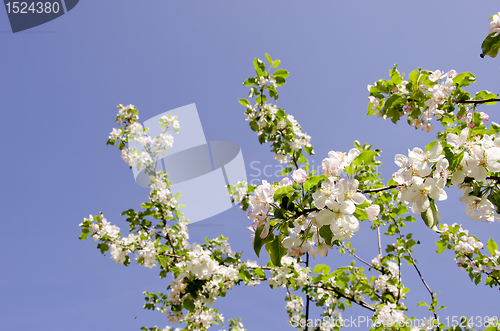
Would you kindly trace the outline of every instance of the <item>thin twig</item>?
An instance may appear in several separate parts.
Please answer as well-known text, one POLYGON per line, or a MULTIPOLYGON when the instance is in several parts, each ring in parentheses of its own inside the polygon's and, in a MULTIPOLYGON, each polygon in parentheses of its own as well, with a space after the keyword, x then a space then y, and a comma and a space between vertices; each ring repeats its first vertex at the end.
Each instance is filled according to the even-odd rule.
POLYGON ((363 300, 358 301, 360 302, 355 301, 353 297, 350 297, 344 294, 339 290, 334 288, 329 288, 319 285, 313 284, 308 285, 312 287, 320 288, 334 292, 339 296, 344 298, 359 305, 372 311, 376 311, 376 309, 367 303, 363 300))
POLYGON ((369 263, 358 256, 354 253, 355 252, 351 250, 342 243, 341 242, 341 246, 345 249, 353 256, 361 262, 371 267, 373 267, 374 266, 370 263, 369 263))
MULTIPOLYGON (((304 330, 307 331, 308 327, 307 326, 307 322, 309 319, 309 304, 310 298, 308 294, 306 294, 306 316, 305 314, 306 320, 306 325, 304 330)), ((309 255, 310 254, 306 253, 306 269, 309 265, 309 255)))
POLYGON ((379 255, 382 255, 381 238, 380 231, 380 226, 377 226, 378 241, 379 255))
MULTIPOLYGON (((436 308, 434 305, 435 295, 426 282, 417 266, 415 261, 410 251, 411 250, 407 250, 409 256, 411 260, 412 264, 417 272, 422 282, 430 294, 432 299, 431 306, 434 316, 435 320, 439 320, 436 312, 436 308)), ((401 239, 404 239, 402 235, 398 225, 395 219, 393 219, 401 239)), ((439 325, 437 328, 438 331, 440 330, 439 325)))

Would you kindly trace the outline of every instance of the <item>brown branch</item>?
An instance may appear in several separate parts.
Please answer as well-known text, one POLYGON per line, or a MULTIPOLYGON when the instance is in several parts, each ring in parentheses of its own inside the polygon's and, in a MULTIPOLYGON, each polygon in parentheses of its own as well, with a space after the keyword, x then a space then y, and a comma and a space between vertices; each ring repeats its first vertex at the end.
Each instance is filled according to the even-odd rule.
MULTIPOLYGON (((169 235, 168 231, 166 231, 166 239, 169 243, 172 250, 175 255, 176 253, 176 251, 174 246, 169 235)), ((166 217, 165 218, 164 212, 162 207, 164 207, 161 204, 159 209, 163 220, 163 222, 164 228, 167 224, 166 217)), ((176 261, 179 262, 179 258, 176 258, 176 261)))
MULTIPOLYGON (((490 176, 486 177, 486 179, 497 180, 495 181, 500 181, 500 177, 498 176, 490 176)), ((465 177, 464 180, 464 182, 469 182, 473 180, 476 180, 472 177, 465 177)))
POLYGON ((401 186, 401 184, 394 184, 396 185, 392 185, 380 188, 372 189, 362 190, 358 190, 358 192, 363 193, 373 193, 382 191, 391 189, 396 188, 401 186))
MULTIPOLYGON (((309 319, 309 309, 310 297, 308 293, 306 293, 306 313, 305 315, 306 319, 306 323, 309 319)), ((309 265, 309 255, 310 254, 306 253, 306 269, 309 265)), ((308 330, 308 326, 306 325, 304 330, 306 331, 308 330)))
POLYGON ((476 100, 469 100, 457 101, 457 103, 466 104, 479 104, 491 102, 495 102, 500 101, 500 98, 497 98, 495 99, 476 100))

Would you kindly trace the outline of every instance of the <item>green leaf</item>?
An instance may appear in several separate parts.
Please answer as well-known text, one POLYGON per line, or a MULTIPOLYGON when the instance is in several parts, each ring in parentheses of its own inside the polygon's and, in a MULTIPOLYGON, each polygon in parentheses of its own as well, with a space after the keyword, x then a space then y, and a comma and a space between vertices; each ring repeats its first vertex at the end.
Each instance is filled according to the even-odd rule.
POLYGON ((276 192, 275 192, 273 197, 274 201, 277 201, 290 192, 294 191, 294 188, 287 186, 279 188, 276 192))
POLYGON ((273 74, 274 77, 281 77, 285 78, 289 76, 289 74, 287 70, 281 69, 276 70, 273 74))
POLYGON ((447 245, 447 244, 441 241, 440 241, 436 242, 436 244, 438 249, 437 253, 440 254, 446 249, 447 245))
POLYGON ((85 240, 87 237, 91 232, 91 231, 85 228, 82 228, 81 231, 81 236, 78 238, 81 240, 85 240))
POLYGON ((255 232, 254 243, 254 250, 257 256, 258 257, 259 257, 262 246, 265 244, 267 238, 261 239, 260 235, 264 228, 264 225, 260 225, 256 230, 255 232))
POLYGON ((274 62, 273 60, 272 66, 274 67, 278 67, 280 64, 280 60, 275 60, 274 62))
POLYGON ((478 285, 481 281, 481 274, 477 274, 474 280, 475 285, 478 285))
POLYGON ((195 307, 194 302, 190 299, 185 299, 183 303, 183 308, 187 309, 188 311, 192 311, 191 312, 195 310, 195 307))
POLYGON ((265 71, 265 65, 260 59, 256 58, 254 60, 254 67, 258 76, 263 76, 263 75, 265 71))
POLYGON ((401 103, 403 102, 403 98, 399 95, 392 95, 385 103, 383 108, 383 112, 386 112, 388 117, 390 117, 392 122, 395 123, 400 119, 400 110, 402 110, 402 106, 401 103))
POLYGON ((391 70, 390 71, 390 75, 393 82, 396 85, 400 84, 402 81, 402 77, 397 69, 397 64, 395 64, 393 69, 391 70))
POLYGON ((276 266, 281 266, 281 258, 286 254, 287 250, 283 247, 281 242, 284 238, 284 235, 280 233, 279 235, 274 237, 275 238, 271 241, 266 243, 265 247, 271 259, 272 263, 276 266))
POLYGON ((255 78, 248 78, 248 79, 244 81, 243 85, 246 86, 251 86, 255 85, 255 78))
POLYGON ((347 174, 352 175, 354 174, 355 170, 354 162, 351 162, 351 163, 348 167, 344 168, 344 170, 347 174))
POLYGON ((272 65, 273 62, 269 54, 266 53, 265 55, 268 62, 268 63, 272 65))
POLYGON ((353 162, 354 164, 359 166, 363 165, 367 166, 375 163, 375 156, 377 156, 378 152, 374 150, 364 150, 353 162))
POLYGON ((250 102, 246 99, 239 99, 239 101, 238 99, 239 103, 243 105, 244 106, 250 106, 250 102))
MULTIPOLYGON (((479 92, 474 95, 473 100, 484 100, 495 99, 499 97, 489 91, 484 90, 479 92)), ((493 102, 487 102, 484 104, 493 105, 491 104, 496 104, 496 101, 491 101, 493 102)))
POLYGON ((491 238, 488 240, 487 247, 487 248, 489 252, 492 256, 495 256, 496 254, 497 253, 494 251, 498 251, 498 247, 495 241, 491 238))
POLYGON ((257 132, 259 131, 259 127, 257 123, 255 121, 251 121, 249 124, 252 130, 253 131, 257 132))
POLYGON ((493 38, 494 33, 491 33, 486 37, 481 46, 483 52, 479 55, 483 58, 487 55, 493 58, 497 56, 499 51, 500 45, 500 34, 498 34, 494 37, 493 38))
POLYGON ((304 149, 308 155, 312 155, 314 154, 313 147, 314 146, 305 146, 304 149))
POLYGON ((108 252, 109 246, 105 243, 101 243, 97 245, 97 248, 99 248, 101 253, 104 254, 107 250, 108 252))
POLYGON ((435 231, 438 231, 437 226, 439 223, 438 219, 438 215, 439 215, 437 207, 435 204, 433 199, 430 199, 430 206, 425 212, 421 213, 421 216, 427 226, 431 229, 435 231))
POLYGON ((415 70, 411 72, 409 76, 409 80, 408 81, 414 85, 417 85, 418 83, 418 78, 420 74, 419 71, 415 70))
POLYGON ((500 125, 494 122, 492 122, 490 128, 490 132, 488 133, 492 134, 496 134, 500 132, 500 125))
POLYGON ((487 199, 497 207, 497 214, 500 210, 500 191, 496 190, 492 190, 490 194, 488 195, 487 199))
POLYGON ((288 167, 284 169, 280 172, 281 177, 282 176, 284 176, 289 173, 292 172, 292 168, 290 167, 288 167))
POLYGON ((324 239, 326 244, 331 245, 333 237, 333 233, 329 225, 324 225, 320 228, 319 232, 320 236, 324 239))
POLYGON ((449 169, 450 171, 454 171, 460 164, 464 156, 464 151, 458 154, 454 154, 451 148, 449 147, 445 147, 444 150, 446 159, 448 160, 449 164, 449 169))
POLYGON ((321 264, 314 267, 314 273, 319 273, 323 272, 325 275, 329 273, 330 269, 330 267, 326 265, 321 264))
POLYGON ((427 151, 431 150, 436 144, 438 140, 435 140, 433 141, 426 146, 425 149, 427 151))
POLYGON ((453 80, 453 83, 463 87, 475 82, 476 80, 475 76, 472 73, 468 72, 458 74, 453 80))
POLYGON ((325 176, 323 175, 319 176, 313 176, 307 179, 304 183, 304 191, 307 192, 316 187, 322 179, 325 179, 325 176))

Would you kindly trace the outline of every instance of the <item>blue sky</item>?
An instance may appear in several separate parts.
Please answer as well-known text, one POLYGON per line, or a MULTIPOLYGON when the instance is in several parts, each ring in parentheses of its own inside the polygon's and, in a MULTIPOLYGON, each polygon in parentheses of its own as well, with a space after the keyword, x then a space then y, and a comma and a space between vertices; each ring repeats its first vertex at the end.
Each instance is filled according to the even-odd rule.
MULTIPOLYGON (((383 174, 387 179, 396 169, 393 157, 416 146, 422 147, 435 138, 435 132, 428 134, 365 115, 368 103, 366 85, 387 76, 395 62, 405 74, 415 69, 471 71, 478 80, 468 91, 487 89, 500 94, 498 81, 499 59, 480 59, 480 45, 488 31, 488 18, 500 10, 497 1, 386 1, 199 1, 137 0, 81 1, 70 13, 40 26, 13 35, 5 11, 0 10, 0 78, 3 153, 1 194, 3 227, 0 236, 0 329, 79 330, 137 330, 143 326, 165 326, 169 322, 161 314, 142 310, 143 291, 163 291, 169 282, 158 278, 159 269, 118 265, 97 251, 92 241, 79 242, 79 224, 85 216, 102 211, 109 220, 125 229, 126 223, 118 214, 147 200, 148 190, 137 186, 117 150, 105 145, 116 115, 116 104, 136 104, 143 120, 172 109, 195 102, 208 140, 232 140, 241 146, 249 177, 264 179, 249 164, 277 166, 267 146, 261 146, 245 120, 244 108, 236 101, 249 93, 241 83, 253 74, 252 59, 269 54, 291 73, 287 84, 281 88, 278 106, 292 113, 312 139, 315 149, 314 164, 318 165, 330 150, 347 151, 355 138, 382 150, 383 174)), ((408 227, 423 243, 414 250, 422 271, 431 288, 439 293, 440 304, 448 307, 440 316, 499 316, 496 290, 471 284, 466 273, 456 267, 451 252, 435 255, 437 236, 420 221, 408 227)), ((256 288, 237 288, 216 303, 226 318, 240 317, 248 330, 288 330, 283 290, 271 291, 266 284, 256 288)), ((256 259, 250 245, 249 221, 241 211, 234 208, 190 227, 192 242, 223 234, 229 238, 234 250, 244 251, 244 259, 256 259)), ((499 230, 498 224, 473 223, 464 213, 465 205, 458 201, 459 194, 452 188, 448 200, 438 205, 445 223, 461 223, 484 241, 499 230)), ((412 315, 423 317, 430 313, 415 304, 429 298, 414 272, 407 267, 402 280, 411 290, 407 304, 412 315)), ((352 241, 360 246, 358 253, 369 260, 376 255, 376 240, 365 223, 352 241)), ((335 266, 350 262, 333 250, 323 262, 335 266)), ((483 106, 492 121, 500 123, 499 106, 483 106)), ((368 312, 355 308, 344 313, 344 317, 369 316, 368 312)))

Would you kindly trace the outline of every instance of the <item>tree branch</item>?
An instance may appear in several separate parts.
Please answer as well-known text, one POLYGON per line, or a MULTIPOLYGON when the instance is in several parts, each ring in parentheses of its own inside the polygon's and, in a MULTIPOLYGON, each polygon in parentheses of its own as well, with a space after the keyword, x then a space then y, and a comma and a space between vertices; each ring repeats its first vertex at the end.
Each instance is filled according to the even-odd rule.
MULTIPOLYGON (((433 312, 435 320, 439 320, 436 312, 436 308, 434 305, 435 295, 426 282, 417 266, 415 261, 409 249, 407 251, 412 263, 412 264, 417 272, 422 282, 430 294, 432 299, 431 306, 430 306, 433 310, 433 312)), ((396 221, 397 220, 393 219, 399 234, 400 238, 400 239, 404 239, 401 233, 399 226, 396 221)), ((440 330, 439 325, 437 328, 438 331, 440 330)))
POLYGON ((500 101, 500 98, 496 98, 496 99, 476 100, 469 100, 457 101, 457 103, 464 104, 480 104, 484 103, 500 101))
POLYGON ((372 189, 362 190, 358 190, 358 192, 363 193, 371 193, 378 192, 391 189, 396 188, 401 186, 401 184, 394 184, 396 185, 392 185, 380 188, 372 189))
POLYGON ((382 255, 381 239, 380 230, 380 226, 377 226, 378 242, 379 254, 382 255))

